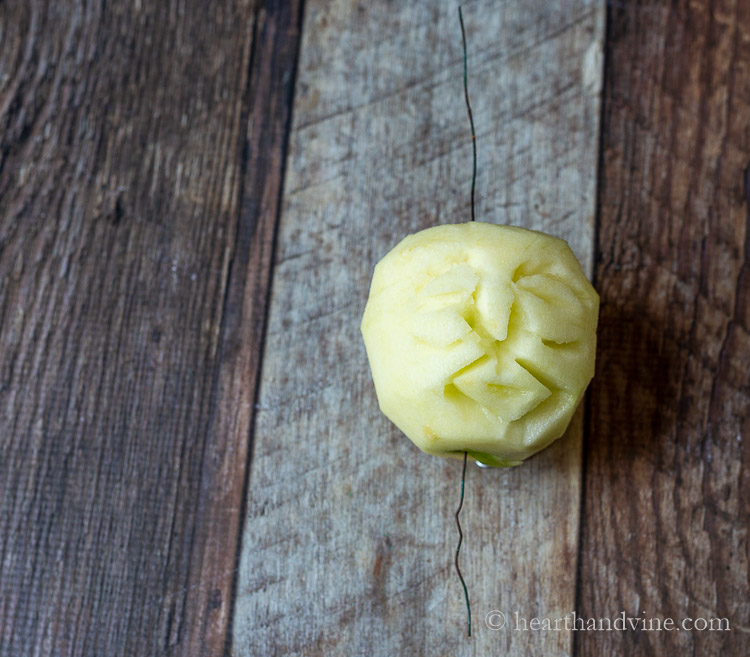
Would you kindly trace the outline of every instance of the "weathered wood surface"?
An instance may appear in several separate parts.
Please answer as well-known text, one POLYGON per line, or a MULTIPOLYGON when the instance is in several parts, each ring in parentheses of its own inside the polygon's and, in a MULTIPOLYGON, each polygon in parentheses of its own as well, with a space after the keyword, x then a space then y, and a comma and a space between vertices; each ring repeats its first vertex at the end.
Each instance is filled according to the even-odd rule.
MULTIPOLYGON (((463 523, 467 536, 461 558, 473 605, 475 638, 466 640, 463 598, 452 564, 457 535, 453 515, 458 500, 460 464, 423 456, 379 413, 358 328, 373 266, 404 234, 436 224, 468 220, 472 150, 462 94, 460 32, 455 5, 431 2, 391 3, 384 0, 365 3, 307 1, 286 178, 256 419, 242 557, 234 620, 234 655, 351 655, 570 654, 571 633, 492 632, 484 626, 483 616, 494 609, 530 615, 563 614, 574 609, 578 547, 581 468, 581 415, 563 440, 516 471, 469 471, 463 523)), ((540 228, 568 239, 589 272, 592 265, 604 7, 596 1, 469 3, 464 8, 470 53, 470 84, 479 144, 477 219, 540 228)))
POLYGON ((727 618, 732 631, 595 632, 578 635, 579 655, 746 655, 750 629, 750 414, 750 223, 747 170, 750 159, 750 3, 721 0, 617 7, 610 10, 604 114, 596 282, 602 298, 597 375, 590 396, 590 428, 586 454, 585 498, 579 611, 583 617, 610 616, 624 610, 628 615, 667 618, 727 618))
POLYGON ((472 599, 475 637, 465 640, 462 592, 452 566, 460 463, 423 457, 378 412, 358 328, 374 263, 405 234, 430 225, 467 219, 471 149, 462 95, 460 36, 455 6, 447 2, 306 2, 300 70, 289 132, 303 2, 78 2, 0 1, 0 655, 351 655, 566 655, 744 655, 750 624, 748 429, 750 290, 750 7, 741 0, 614 1, 610 2, 601 153, 597 150, 604 8, 592 0, 466 3, 470 82, 479 143, 478 219, 537 227, 568 239, 602 294, 598 370, 587 405, 562 442, 510 472, 468 470, 462 561, 472 599), (631 616, 728 618, 731 632, 490 632, 483 617, 494 609, 530 616, 631 616), (278 242, 275 234, 284 167, 287 172, 278 242), (243 521, 241 573, 233 586, 243 521), (264 362, 257 407, 252 408, 262 357, 264 362), (271 298, 268 273, 277 244, 271 298))
POLYGON ((227 642, 251 416, 292 89, 300 19, 298 3, 256 9, 251 2, 107 3, 0 2, 0 473, 0 655, 221 655, 227 642))

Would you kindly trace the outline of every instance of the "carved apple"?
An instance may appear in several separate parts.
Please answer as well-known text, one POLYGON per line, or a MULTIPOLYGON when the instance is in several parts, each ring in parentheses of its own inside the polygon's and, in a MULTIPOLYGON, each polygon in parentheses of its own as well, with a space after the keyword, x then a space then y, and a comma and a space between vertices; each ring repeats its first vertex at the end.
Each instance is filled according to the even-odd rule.
POLYGON ((361 328, 381 410, 424 452, 444 457, 463 458, 464 451, 487 465, 514 466, 562 436, 594 372, 599 297, 566 242, 546 234, 516 227, 473 222, 434 227, 406 237, 376 265, 361 328))

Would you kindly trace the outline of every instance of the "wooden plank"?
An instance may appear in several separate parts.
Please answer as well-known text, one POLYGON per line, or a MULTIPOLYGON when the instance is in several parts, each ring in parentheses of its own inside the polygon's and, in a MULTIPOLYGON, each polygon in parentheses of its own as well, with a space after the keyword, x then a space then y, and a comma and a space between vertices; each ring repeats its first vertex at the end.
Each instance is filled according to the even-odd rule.
MULTIPOLYGON (((358 328, 374 265, 405 234, 431 225, 468 219, 472 148, 463 100, 460 33, 456 8, 431 2, 391 3, 384 0, 365 3, 307 1, 293 122, 255 428, 246 520, 233 630, 235 655, 309 655, 570 654, 573 639, 566 633, 493 632, 484 627, 483 616, 495 609, 527 615, 566 613, 574 607, 581 475, 581 416, 567 437, 522 467, 508 472, 469 470, 463 522, 467 537, 461 559, 473 602, 475 638, 466 641, 464 600, 452 564, 457 537, 453 516, 458 501, 460 463, 423 456, 379 413, 358 328)), ((593 1, 472 2, 464 6, 470 53, 469 68, 479 147, 477 219, 540 228, 567 238, 589 271, 592 265, 603 8, 593 1)))
POLYGON ((2 3, 0 11, 0 261, 0 655, 223 654, 227 637, 247 460, 250 415, 256 377, 299 31, 299 14, 289 9, 255 10, 249 1, 210 3, 2 3))
MULTIPOLYGON (((216 386, 207 440, 208 448, 204 462, 202 491, 197 511, 208 539, 196 563, 191 565, 191 584, 178 595, 188 596, 190 615, 184 623, 200 631, 202 654, 214 656, 228 650, 234 585, 236 580, 250 443, 249 439, 260 367, 261 347, 264 337, 271 266, 290 123, 296 64, 301 30, 301 2, 265 2, 256 11, 250 74, 241 126, 245 129, 242 187, 233 257, 229 266, 216 369, 216 386)), ((188 655, 199 654, 190 648, 188 655)))
POLYGON ((601 296, 599 365, 591 397, 579 613, 584 617, 612 616, 622 611, 637 618, 728 618, 732 631, 580 632, 579 655, 746 655, 750 619, 750 581, 748 535, 750 520, 750 419, 748 401, 750 382, 750 227, 745 173, 750 159, 750 4, 731 0, 697 1, 611 8, 604 111, 602 171, 599 201, 601 216, 596 277, 601 296))

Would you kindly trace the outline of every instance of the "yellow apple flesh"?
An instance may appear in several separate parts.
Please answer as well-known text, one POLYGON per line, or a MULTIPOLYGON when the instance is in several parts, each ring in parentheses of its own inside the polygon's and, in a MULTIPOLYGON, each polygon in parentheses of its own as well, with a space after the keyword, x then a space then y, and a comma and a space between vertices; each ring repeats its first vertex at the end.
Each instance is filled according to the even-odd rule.
POLYGON ((444 457, 463 458, 463 451, 491 466, 516 465, 562 436, 594 372, 598 297, 566 242, 543 233, 515 227, 473 222, 434 227, 406 237, 376 265, 361 327, 380 408, 422 451, 444 457))

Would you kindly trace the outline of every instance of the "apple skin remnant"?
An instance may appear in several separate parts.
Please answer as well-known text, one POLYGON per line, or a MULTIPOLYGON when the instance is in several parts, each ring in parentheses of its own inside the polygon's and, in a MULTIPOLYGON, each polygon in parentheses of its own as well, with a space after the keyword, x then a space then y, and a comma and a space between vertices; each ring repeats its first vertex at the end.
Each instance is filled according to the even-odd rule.
POLYGON ((514 466, 562 436, 594 373, 599 298, 566 241, 542 233, 517 227, 471 222, 432 227, 406 237, 376 265, 361 327, 381 411, 423 451, 443 457, 463 458, 463 452, 491 466, 514 466))

